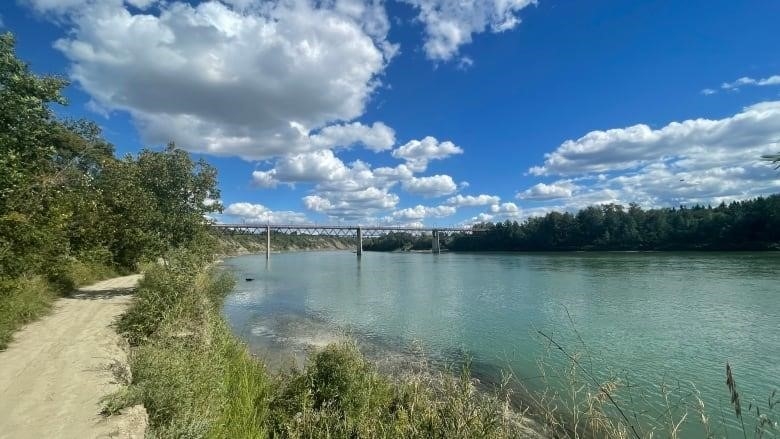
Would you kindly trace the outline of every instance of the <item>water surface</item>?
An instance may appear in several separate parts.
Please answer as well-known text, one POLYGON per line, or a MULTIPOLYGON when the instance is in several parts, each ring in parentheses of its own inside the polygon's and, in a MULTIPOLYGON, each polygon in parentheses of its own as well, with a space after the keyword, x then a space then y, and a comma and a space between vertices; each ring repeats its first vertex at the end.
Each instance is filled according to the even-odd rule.
MULTIPOLYGON (((225 304, 225 312, 236 333, 273 362, 301 361, 302 355, 310 348, 324 345, 346 334, 364 343, 378 359, 390 353, 404 353, 417 341, 431 359, 443 363, 462 361, 467 356, 473 358, 476 373, 489 377, 509 368, 533 390, 539 373, 537 361, 542 355, 558 366, 565 360, 548 346, 536 331, 543 331, 572 352, 588 352, 586 365, 602 378, 609 372, 627 377, 636 388, 656 393, 659 383, 673 385, 695 383, 715 417, 728 410, 728 396, 725 385, 725 363, 731 362, 744 402, 752 398, 765 401, 771 390, 780 387, 780 280, 778 272, 779 253, 558 253, 554 254, 460 253, 365 253, 361 259, 348 252, 275 253, 268 265, 264 256, 245 256, 228 259, 225 264, 236 272, 240 282, 225 304)), ((663 409, 663 402, 651 396, 646 403, 649 417, 663 409)))

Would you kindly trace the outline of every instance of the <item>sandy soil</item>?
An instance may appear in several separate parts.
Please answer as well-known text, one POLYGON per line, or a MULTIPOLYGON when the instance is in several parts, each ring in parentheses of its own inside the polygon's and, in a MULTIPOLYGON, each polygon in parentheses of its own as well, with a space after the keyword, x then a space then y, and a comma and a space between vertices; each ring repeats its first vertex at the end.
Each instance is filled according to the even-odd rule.
POLYGON ((110 279, 79 290, 70 297, 57 300, 51 314, 27 326, 17 333, 8 349, 0 354, 0 438, 143 438, 146 426, 146 413, 141 405, 127 409, 122 414, 106 418, 99 414, 101 408, 100 399, 123 385, 117 373, 127 373, 127 353, 122 347, 123 341, 110 325, 127 309, 131 299, 131 291, 137 284, 139 275, 110 279))

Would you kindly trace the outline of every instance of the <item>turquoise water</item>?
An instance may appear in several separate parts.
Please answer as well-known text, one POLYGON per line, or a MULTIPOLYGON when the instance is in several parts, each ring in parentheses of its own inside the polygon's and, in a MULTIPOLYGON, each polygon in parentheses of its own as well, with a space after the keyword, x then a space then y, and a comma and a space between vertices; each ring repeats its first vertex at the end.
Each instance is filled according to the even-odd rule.
POLYGON ((657 395, 660 382, 687 389, 691 381, 699 389, 711 415, 733 424, 725 381, 725 363, 731 363, 743 400, 765 401, 772 389, 780 388, 780 253, 562 253, 556 254, 366 253, 359 259, 351 252, 276 253, 267 265, 264 255, 230 258, 224 264, 236 272, 239 281, 224 310, 235 332, 245 339, 254 350, 281 362, 300 361, 305 352, 346 335, 358 340, 377 358, 408 352, 418 344, 433 362, 441 365, 473 357, 475 373, 488 379, 509 368, 532 391, 540 386, 537 360, 544 355, 553 370, 563 371, 565 360, 540 337, 537 330, 549 335, 571 352, 588 352, 582 362, 602 379, 612 372, 631 384, 631 395, 642 402, 635 404, 648 420, 664 410, 665 404, 657 395))

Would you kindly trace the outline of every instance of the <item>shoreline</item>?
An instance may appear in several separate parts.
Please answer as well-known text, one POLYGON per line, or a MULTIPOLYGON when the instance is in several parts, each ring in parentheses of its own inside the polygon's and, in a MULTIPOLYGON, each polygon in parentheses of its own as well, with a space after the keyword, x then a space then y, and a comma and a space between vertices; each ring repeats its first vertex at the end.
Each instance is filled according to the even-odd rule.
POLYGON ((333 437, 482 437, 500 439, 524 437, 541 439, 547 437, 528 427, 532 422, 523 412, 508 411, 502 393, 477 390, 478 381, 466 376, 455 376, 437 372, 417 373, 413 370, 394 376, 381 371, 351 343, 337 340, 310 340, 318 348, 302 368, 289 368, 276 373, 267 370, 267 358, 251 354, 242 336, 231 328, 223 311, 223 302, 235 285, 229 272, 214 266, 192 264, 185 259, 183 264, 173 259, 169 265, 150 267, 133 308, 122 317, 119 327, 133 348, 132 363, 133 383, 129 391, 116 397, 113 406, 120 407, 141 401, 150 412, 150 433, 165 437, 180 432, 189 432, 198 437, 264 437, 282 434, 294 437, 313 437, 326 430, 333 437))

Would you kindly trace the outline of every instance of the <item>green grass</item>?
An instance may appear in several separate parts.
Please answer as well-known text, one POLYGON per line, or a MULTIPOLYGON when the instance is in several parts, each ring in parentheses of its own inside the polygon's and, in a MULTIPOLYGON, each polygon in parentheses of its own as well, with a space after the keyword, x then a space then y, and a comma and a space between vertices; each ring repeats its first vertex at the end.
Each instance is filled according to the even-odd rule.
POLYGON ((34 276, 8 280, 0 280, 0 350, 5 349, 12 339, 13 333, 24 325, 37 319, 49 310, 57 294, 48 282, 40 276, 34 276))
POLYGON ((12 279, 0 278, 0 350, 6 349, 16 331, 26 324, 34 321, 47 313, 50 309, 54 300, 78 287, 89 284, 95 281, 114 276, 115 270, 98 263, 86 263, 74 260, 70 260, 60 265, 47 276, 26 276, 12 279))

